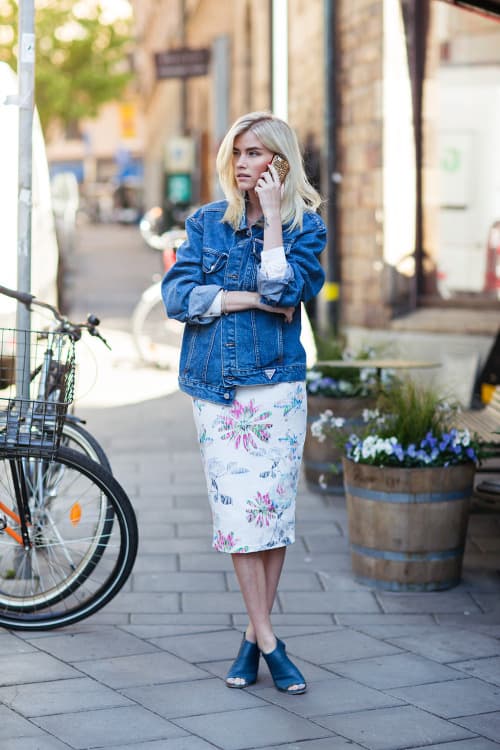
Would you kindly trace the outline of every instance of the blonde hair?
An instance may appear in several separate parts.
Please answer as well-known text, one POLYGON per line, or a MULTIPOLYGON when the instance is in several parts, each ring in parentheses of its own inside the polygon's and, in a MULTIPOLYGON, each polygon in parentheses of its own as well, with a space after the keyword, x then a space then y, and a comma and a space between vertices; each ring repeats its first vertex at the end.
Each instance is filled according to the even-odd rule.
POLYGON ((321 202, 320 196, 307 179, 299 146, 295 133, 287 123, 268 112, 254 112, 242 116, 233 124, 223 139, 217 155, 216 166, 222 189, 228 202, 227 208, 222 220, 228 222, 234 229, 238 229, 245 211, 244 193, 237 186, 233 163, 233 150, 235 138, 245 132, 251 130, 263 145, 272 152, 281 154, 289 163, 290 169, 284 183, 284 189, 281 205, 281 221, 289 230, 302 226, 302 222, 304 210, 316 210, 321 202))

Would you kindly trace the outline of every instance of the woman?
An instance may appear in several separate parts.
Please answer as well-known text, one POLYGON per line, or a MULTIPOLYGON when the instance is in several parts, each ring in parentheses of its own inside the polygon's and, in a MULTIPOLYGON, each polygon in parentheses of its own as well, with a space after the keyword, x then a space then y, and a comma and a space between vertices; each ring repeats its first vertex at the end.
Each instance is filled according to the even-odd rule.
POLYGON ((237 119, 220 145, 216 165, 226 200, 205 205, 186 220, 187 240, 177 253, 177 261, 163 280, 163 296, 168 316, 186 322, 180 360, 179 385, 191 396, 214 521, 213 545, 217 550, 230 553, 250 620, 239 652, 226 678, 227 687, 244 688, 256 682, 260 653, 267 663, 277 689, 295 695, 306 691, 305 678, 286 655, 285 644, 274 636, 270 617, 288 545, 294 542, 295 499, 306 427, 305 352, 300 343, 300 303, 317 295, 325 278, 318 258, 326 243, 325 225, 315 212, 321 199, 306 179, 296 135, 285 122, 268 113, 256 112, 237 119), (276 153, 285 158, 289 170, 282 185, 276 167, 270 164, 276 153))

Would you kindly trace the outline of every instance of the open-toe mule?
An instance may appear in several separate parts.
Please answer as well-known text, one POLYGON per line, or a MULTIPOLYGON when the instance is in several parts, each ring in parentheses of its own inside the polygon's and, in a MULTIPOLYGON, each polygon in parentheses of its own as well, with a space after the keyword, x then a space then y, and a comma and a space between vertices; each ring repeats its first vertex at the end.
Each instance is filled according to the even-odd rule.
POLYGON ((260 651, 256 643, 253 643, 243 638, 238 654, 226 676, 226 686, 230 688, 236 688, 238 689, 245 688, 255 683, 257 679, 260 651), (229 679, 239 679, 244 681, 237 683, 228 681, 229 679))
POLYGON ((268 666, 276 688, 282 692, 290 694, 301 694, 307 691, 306 682, 302 674, 289 658, 286 653, 286 648, 284 642, 277 638, 277 645, 274 651, 267 653, 263 652, 263 656, 268 666), (303 687, 291 688, 295 685, 303 685, 303 687))

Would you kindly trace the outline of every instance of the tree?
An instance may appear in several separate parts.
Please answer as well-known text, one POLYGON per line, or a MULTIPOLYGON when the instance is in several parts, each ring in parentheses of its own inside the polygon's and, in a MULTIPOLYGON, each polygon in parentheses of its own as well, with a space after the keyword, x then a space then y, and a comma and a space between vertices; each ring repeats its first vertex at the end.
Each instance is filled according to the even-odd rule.
MULTIPOLYGON (((95 116, 103 103, 118 98, 131 78, 128 54, 131 48, 130 19, 116 19, 111 22, 99 0, 40 0, 36 4, 35 24, 36 44, 35 78, 36 82, 36 103, 44 131, 52 121, 58 121, 68 128, 82 118, 95 116)), ((7 62, 16 70, 17 64, 18 3, 13 0, 0 0, 0 60, 7 62)))

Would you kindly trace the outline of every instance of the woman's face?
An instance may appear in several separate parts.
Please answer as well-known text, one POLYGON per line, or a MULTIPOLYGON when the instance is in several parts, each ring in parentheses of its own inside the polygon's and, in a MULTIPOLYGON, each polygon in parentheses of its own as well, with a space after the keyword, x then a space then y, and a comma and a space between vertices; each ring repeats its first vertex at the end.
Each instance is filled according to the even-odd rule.
POLYGON ((235 138, 233 146, 233 164, 235 177, 238 188, 243 191, 253 190, 261 174, 266 171, 269 164, 273 156, 273 152, 266 148, 250 129, 235 138))

